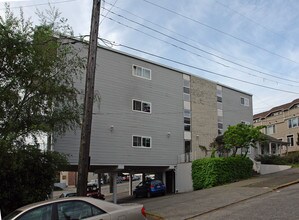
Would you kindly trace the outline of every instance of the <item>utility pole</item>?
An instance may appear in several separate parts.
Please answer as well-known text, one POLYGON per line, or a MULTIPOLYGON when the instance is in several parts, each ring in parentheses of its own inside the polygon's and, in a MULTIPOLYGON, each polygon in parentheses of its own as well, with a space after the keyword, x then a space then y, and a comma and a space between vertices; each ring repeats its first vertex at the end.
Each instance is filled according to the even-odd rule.
POLYGON ((93 4, 91 20, 90 38, 89 41, 88 57, 86 75, 85 89, 84 108, 83 119, 81 131, 81 137, 79 157, 78 170, 78 177, 77 194, 80 196, 86 196, 87 190, 87 186, 88 170, 90 163, 89 157, 90 147, 90 142, 92 119, 93 108, 94 92, 95 70, 96 65, 97 51, 97 45, 99 25, 99 18, 100 12, 101 0, 93 0, 93 4))

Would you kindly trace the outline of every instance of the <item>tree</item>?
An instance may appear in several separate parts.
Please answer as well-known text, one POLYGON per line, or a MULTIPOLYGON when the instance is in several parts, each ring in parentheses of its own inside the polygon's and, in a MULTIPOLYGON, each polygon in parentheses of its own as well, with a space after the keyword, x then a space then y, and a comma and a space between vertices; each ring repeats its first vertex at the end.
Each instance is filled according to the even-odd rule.
POLYGON ((245 157, 247 155, 249 147, 256 147, 255 145, 257 141, 261 141, 264 139, 260 130, 264 126, 253 127, 252 125, 248 125, 241 123, 238 124, 233 126, 229 126, 227 130, 224 133, 224 139, 225 148, 229 150, 232 150, 232 156, 236 155, 238 149, 241 149, 241 155, 245 157))
POLYGON ((34 27, 30 21, 25 21, 23 17, 19 18, 15 17, 7 7, 5 18, 0 17, 0 84, 0 140, 9 142, 24 140, 30 136, 34 138, 42 132, 49 133, 49 132, 64 133, 66 130, 71 129, 78 125, 80 121, 81 107, 77 100, 79 92, 74 86, 75 79, 80 76, 83 70, 86 61, 78 55, 79 51, 76 51, 71 45, 62 43, 56 38, 52 36, 58 32, 54 32, 51 25, 45 24, 34 27))
POLYGON ((225 149, 224 137, 223 135, 219 135, 219 137, 218 135, 210 145, 210 148, 215 150, 217 153, 219 157, 229 156, 228 155, 228 154, 230 151, 230 149, 226 148, 225 149))
POLYGON ((55 152, 41 150, 37 140, 39 136, 51 133, 62 134, 66 131, 75 128, 80 124, 81 106, 77 100, 80 93, 75 87, 75 82, 83 72, 86 59, 79 56, 79 52, 73 45, 69 44, 70 40, 60 40, 59 33, 66 34, 65 29, 59 32, 59 26, 56 21, 58 13, 54 13, 56 19, 49 21, 43 18, 41 25, 35 26, 20 13, 20 17, 14 16, 7 4, 5 16, 0 18, 0 123, 0 208, 3 215, 20 206, 45 199, 52 189, 56 173, 61 167, 66 165, 67 161, 65 156, 55 152), (31 140, 30 145, 27 139, 31 140))

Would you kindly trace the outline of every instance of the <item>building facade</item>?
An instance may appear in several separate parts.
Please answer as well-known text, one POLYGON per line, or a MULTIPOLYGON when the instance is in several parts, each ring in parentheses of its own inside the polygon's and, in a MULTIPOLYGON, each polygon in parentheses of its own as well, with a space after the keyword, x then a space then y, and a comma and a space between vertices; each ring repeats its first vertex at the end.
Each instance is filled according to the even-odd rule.
MULTIPOLYGON (((111 172, 140 173, 163 173, 163 178, 166 183, 174 184, 174 171, 178 163, 186 162, 205 156, 199 145, 208 147, 217 135, 223 133, 228 126, 243 122, 252 123, 252 99, 251 95, 179 70, 175 69, 138 57, 114 50, 98 46, 98 54, 95 81, 95 93, 99 97, 94 105, 90 152, 90 170, 104 173, 111 172)), ((78 163, 80 139, 80 127, 76 131, 68 132, 62 137, 55 137, 54 150, 68 154, 71 166, 75 171, 78 163)), ((78 43, 73 45, 78 47, 83 54, 87 54, 88 45, 78 43)), ((77 88, 84 91, 84 79, 76 83, 77 88)), ((174 187, 170 187, 173 192, 174 187)))
POLYGON ((277 106, 268 111, 263 112, 255 115, 253 117, 254 126, 258 126, 261 125, 265 126, 263 133, 275 138, 284 142, 288 142, 288 145, 283 146, 280 153, 284 154, 288 152, 292 152, 299 151, 299 98, 291 102, 278 106, 277 106))

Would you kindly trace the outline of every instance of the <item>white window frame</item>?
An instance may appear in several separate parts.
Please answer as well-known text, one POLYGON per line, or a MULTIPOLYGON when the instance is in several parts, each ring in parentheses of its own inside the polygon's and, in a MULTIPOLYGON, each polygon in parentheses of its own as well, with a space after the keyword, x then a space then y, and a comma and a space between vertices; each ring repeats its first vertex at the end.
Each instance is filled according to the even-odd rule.
POLYGON ((276 128, 275 124, 271 124, 273 125, 268 125, 265 129, 267 130, 264 132, 268 135, 275 134, 276 132, 276 128), (270 130, 270 127, 272 127, 272 130, 270 130), (270 131, 272 132, 269 132, 270 131))
POLYGON ((144 113, 149 114, 153 113, 152 112, 152 103, 150 102, 140 100, 136 99, 132 99, 132 111, 144 113), (140 110, 135 110, 134 107, 134 101, 140 102, 141 104, 141 110, 139 111, 140 110), (143 111, 142 106, 143 108, 143 104, 149 104, 150 106, 150 112, 143 111))
POLYGON ((292 117, 294 118, 290 118, 288 121, 288 128, 295 128, 299 126, 299 117, 292 117), (293 126, 294 124, 293 125, 293 120, 297 120, 297 125, 293 126))
POLYGON ((244 97, 240 97, 240 102, 242 106, 250 107, 249 106, 249 99, 244 97), (242 98, 244 101, 244 103, 242 103, 242 98))
POLYGON ((247 125, 251 125, 251 123, 247 121, 242 120, 241 123, 247 125))
POLYGON ((133 64, 132 67, 132 75, 137 77, 149 80, 151 80, 151 74, 152 76, 151 71, 151 69, 140 66, 133 64), (141 68, 141 76, 137 74, 136 70, 137 68, 141 68), (149 77, 146 77, 144 73, 145 70, 149 71, 149 77))
POLYGON ((293 147, 295 143, 294 140, 294 135, 292 134, 288 135, 287 136, 287 142, 288 142, 290 147, 293 147), (291 145, 290 141, 289 143, 289 138, 292 139, 293 145, 291 145))
POLYGON ((145 148, 147 149, 152 148, 152 138, 149 136, 132 135, 132 147, 135 148, 145 148), (142 138, 141 139, 141 145, 139 146, 134 146, 134 137, 142 138), (143 139, 150 139, 150 147, 147 147, 143 145, 143 139))

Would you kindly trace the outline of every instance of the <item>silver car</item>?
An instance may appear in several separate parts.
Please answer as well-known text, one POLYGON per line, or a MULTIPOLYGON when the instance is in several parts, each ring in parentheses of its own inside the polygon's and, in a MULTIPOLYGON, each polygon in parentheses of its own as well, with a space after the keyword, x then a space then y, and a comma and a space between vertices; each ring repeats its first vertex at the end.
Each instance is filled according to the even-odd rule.
POLYGON ((119 205, 101 200, 96 199, 87 197, 71 197, 69 198, 65 198, 54 200, 49 200, 41 202, 28 205, 20 208, 11 213, 2 219, 5 220, 16 220, 14 219, 23 220, 76 220, 80 219, 95 220, 117 220, 121 219, 128 220, 146 220, 146 213, 143 205, 139 204, 127 204, 119 205))

